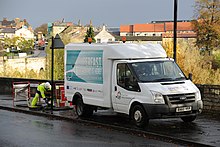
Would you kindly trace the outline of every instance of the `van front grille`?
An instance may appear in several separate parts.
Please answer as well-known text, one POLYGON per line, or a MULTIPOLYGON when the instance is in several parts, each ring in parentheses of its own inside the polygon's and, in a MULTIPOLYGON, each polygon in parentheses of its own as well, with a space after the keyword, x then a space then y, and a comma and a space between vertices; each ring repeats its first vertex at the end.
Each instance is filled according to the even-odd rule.
POLYGON ((195 93, 189 93, 187 94, 181 94, 167 95, 168 101, 172 104, 179 104, 190 103, 195 101, 195 93))

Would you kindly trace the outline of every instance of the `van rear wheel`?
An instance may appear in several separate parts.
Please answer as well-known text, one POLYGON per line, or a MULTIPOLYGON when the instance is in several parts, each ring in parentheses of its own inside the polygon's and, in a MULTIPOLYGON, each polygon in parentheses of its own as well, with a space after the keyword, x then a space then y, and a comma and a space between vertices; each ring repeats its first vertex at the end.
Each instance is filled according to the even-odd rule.
POLYGON ((93 112, 94 110, 92 106, 84 104, 82 98, 78 98, 76 102, 76 114, 80 117, 85 116, 89 116, 93 115, 93 112))
POLYGON ((84 106, 83 102, 81 98, 78 98, 76 102, 76 113, 79 117, 83 116, 84 106))
POLYGON ((141 105, 135 105, 132 109, 131 114, 131 118, 134 124, 139 127, 143 127, 148 125, 149 120, 147 116, 145 111, 141 105))

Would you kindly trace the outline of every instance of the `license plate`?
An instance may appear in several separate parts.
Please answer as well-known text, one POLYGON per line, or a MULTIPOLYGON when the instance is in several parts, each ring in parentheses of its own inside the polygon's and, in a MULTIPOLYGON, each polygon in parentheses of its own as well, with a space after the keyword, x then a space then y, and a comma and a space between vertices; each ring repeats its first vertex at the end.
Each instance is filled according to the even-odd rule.
POLYGON ((176 108, 176 112, 180 112, 191 111, 191 107, 178 107, 180 108, 176 108))

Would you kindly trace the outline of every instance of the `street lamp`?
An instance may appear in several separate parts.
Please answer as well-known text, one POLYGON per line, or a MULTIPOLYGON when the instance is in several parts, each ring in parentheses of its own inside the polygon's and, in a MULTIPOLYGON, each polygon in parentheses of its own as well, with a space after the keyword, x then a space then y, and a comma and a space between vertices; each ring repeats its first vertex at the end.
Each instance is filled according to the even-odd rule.
POLYGON ((61 39, 59 35, 57 33, 55 37, 52 36, 52 43, 51 47, 52 51, 51 56, 51 86, 52 84, 51 91, 51 114, 53 114, 53 106, 54 90, 54 77, 53 79, 54 75, 54 49, 64 49, 64 44, 61 39))
POLYGON ((173 45, 173 57, 176 62, 176 42, 177 38, 176 40, 177 36, 177 31, 176 33, 177 27, 177 0, 174 0, 174 24, 173 37, 174 37, 173 40, 174 38, 173 45))

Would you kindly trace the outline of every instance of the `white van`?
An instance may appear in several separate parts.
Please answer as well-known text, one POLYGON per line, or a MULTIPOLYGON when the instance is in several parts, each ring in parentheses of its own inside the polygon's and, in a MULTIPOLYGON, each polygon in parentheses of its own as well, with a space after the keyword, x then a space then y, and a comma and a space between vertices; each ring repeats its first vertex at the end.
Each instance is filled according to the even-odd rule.
POLYGON ((199 113, 201 113, 203 106, 199 89, 185 76, 173 59, 167 57, 165 50, 158 44, 148 44, 144 45, 138 44, 68 44, 65 48, 65 95, 69 101, 76 105, 76 112, 78 116, 87 116, 92 115, 94 110, 98 108, 109 108, 116 112, 129 115, 130 117, 137 126, 142 126, 147 125, 149 119, 157 118, 180 117, 185 122, 190 122, 194 120, 199 113))

